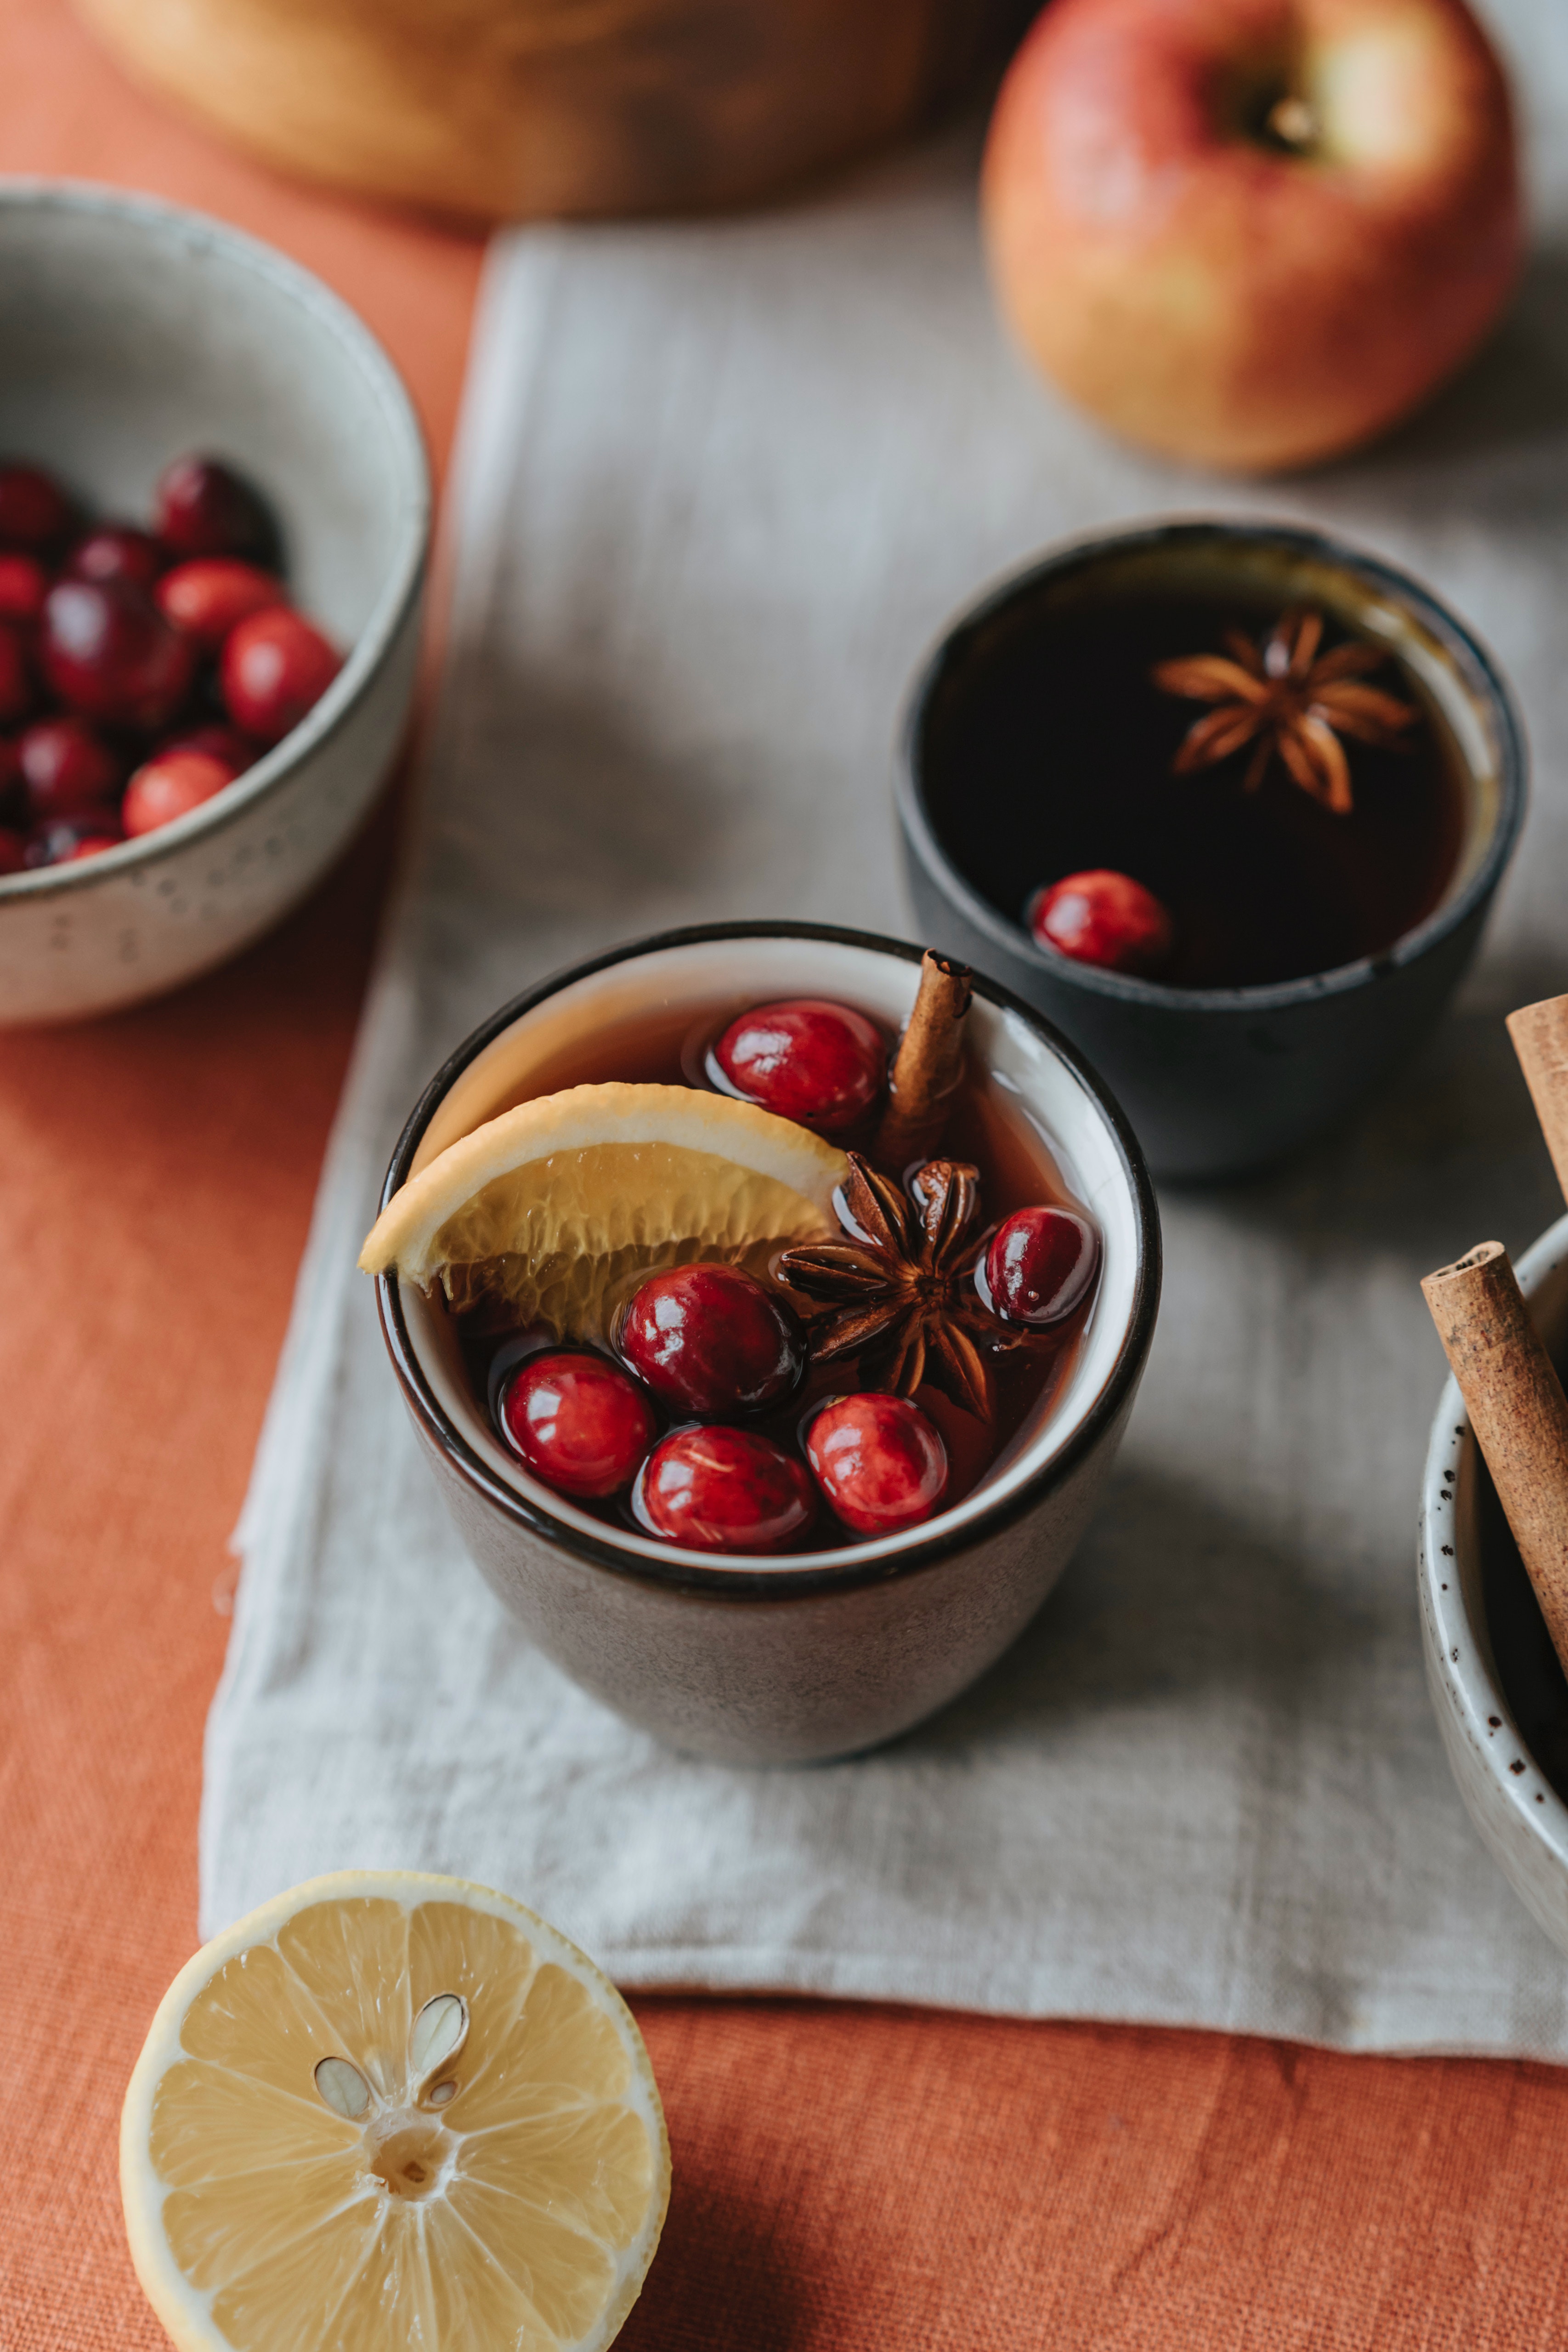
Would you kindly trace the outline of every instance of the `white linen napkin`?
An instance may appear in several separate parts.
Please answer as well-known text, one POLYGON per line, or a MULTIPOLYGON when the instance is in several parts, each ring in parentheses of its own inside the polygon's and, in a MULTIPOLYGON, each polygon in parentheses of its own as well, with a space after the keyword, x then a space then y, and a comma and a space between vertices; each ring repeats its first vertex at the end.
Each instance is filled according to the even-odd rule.
MULTIPOLYGON (((513 1890, 587 1945, 622 1985, 787 1989, 1003 2011, 1239 2028, 1355 2047, 1568 2054, 1568 1972, 1479 1847, 1449 1780, 1422 1682, 1413 1569, 1416 1484, 1443 1367, 1416 1277, 1485 1232, 1522 1244, 1559 1206, 1500 1023, 1506 1006, 1568 984, 1562 922, 1568 742, 1568 260, 1549 244, 1497 346, 1426 415, 1376 453, 1266 489, 1192 478, 1111 446, 1035 382, 998 335, 977 251, 972 139, 957 137, 815 201, 733 223, 521 232, 495 247, 472 367, 453 517, 456 589, 442 700, 415 838, 332 1145, 241 1537, 244 1562, 231 1650, 209 1728, 201 1851, 206 1929, 309 1874, 351 1864, 447 1869, 513 1890), (1204 509, 1307 518, 1422 573, 1488 636, 1521 690, 1537 755, 1536 806, 1482 969, 1436 1045, 1349 1134, 1269 1180, 1166 1198, 1166 1293, 1149 1374, 1110 1501, 1055 1596, 1004 1663, 940 1718, 879 1755, 810 1771, 747 1772, 669 1755, 580 1694, 530 1649, 460 1551, 413 1442, 354 1259, 393 1138, 425 1078, 471 1024, 537 975, 608 942, 692 919, 779 914, 905 931, 887 782, 903 693, 925 646, 982 582, 1062 535, 1153 513, 1204 509)), ((1568 228, 1568 23, 1556 0, 1510 0, 1500 19, 1527 65, 1548 234, 1568 228)))

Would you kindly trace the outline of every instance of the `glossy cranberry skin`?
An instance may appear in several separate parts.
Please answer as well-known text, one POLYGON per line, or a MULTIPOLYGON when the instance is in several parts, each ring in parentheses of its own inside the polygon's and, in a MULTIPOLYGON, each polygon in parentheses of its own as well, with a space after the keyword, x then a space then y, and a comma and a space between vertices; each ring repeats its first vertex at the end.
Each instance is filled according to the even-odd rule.
POLYGON ((79 817, 56 819, 36 829, 27 839, 25 855, 26 866, 33 868, 73 861, 78 855, 93 855, 118 845, 122 836, 112 813, 99 809, 79 817))
POLYGON ((81 715, 105 723, 153 731, 168 726, 185 701, 193 683, 197 657, 195 646, 168 624, 142 592, 125 580, 98 582, 69 580, 56 583, 45 602, 42 634, 42 662, 47 679, 62 700, 81 715))
POLYGON ((1071 959, 1126 973, 1152 975, 1168 960, 1174 939, 1173 920, 1161 901, 1136 881, 1119 872, 1103 869, 1074 874, 1037 893, 1026 913, 1034 940, 1071 959))
POLYGON ((193 638, 207 652, 217 653, 234 627, 253 614, 286 605, 287 593, 275 575, 233 557, 194 558, 173 567, 159 583, 155 598, 165 617, 193 638))
POLYGON ((156 746, 154 756, 160 757, 174 751, 200 751, 223 761, 230 770, 231 779, 246 772, 260 757, 259 747, 235 729, 220 723, 178 730, 156 746))
POLYGON ((816 1497, 804 1463, 757 1432, 723 1425, 677 1430, 654 1447, 637 1479, 632 1495, 633 1514, 646 1529, 668 1541, 702 1551, 766 1555, 783 1549, 806 1531, 815 1516, 816 1497))
POLYGON ((67 576, 93 581, 125 580, 147 592, 152 590, 168 560, 158 541, 146 532, 129 525, 108 525, 92 531, 72 550, 63 569, 67 576))
POLYGON ((800 1325, 791 1312, 744 1270, 720 1265, 693 1264, 654 1275, 641 1286, 624 1314, 617 1338, 618 1351, 648 1389, 674 1412, 726 1419, 774 1403, 796 1386, 804 1366, 805 1346, 800 1325))
POLYGON ((733 1023, 713 1049, 713 1061, 727 1088, 747 1101, 826 1135, 840 1133, 854 1126, 879 1098, 887 1076, 888 1040, 874 1022, 855 1009, 829 1000, 794 999, 753 1007, 733 1023))
POLYGON ((275 534, 268 512, 254 491, 220 461, 193 454, 175 460, 162 475, 157 487, 154 530, 166 549, 178 557, 210 556, 263 557, 270 553, 275 534))
POLYGON ((1101 1248, 1097 1227, 1083 1215, 1059 1206, 1030 1206, 1016 1212, 998 1227, 985 1254, 979 1287, 984 1302, 1007 1321, 1037 1328, 1046 1328, 1067 1318, 1082 1301, 1097 1278, 1101 1248))
POLYGON ((0 620, 27 623, 35 622, 40 614, 49 583, 47 572, 36 558, 26 553, 0 551, 0 620))
POLYGON ((301 721, 342 667, 341 657, 314 625, 288 608, 277 607, 252 614, 233 629, 223 646, 220 676, 225 704, 235 725, 267 745, 278 741, 301 721))
POLYGON ((71 519, 70 504, 57 483, 41 470, 25 466, 0 466, 0 546, 27 550, 45 549, 61 538, 69 529, 71 519))
POLYGON ((818 1484, 835 1516, 853 1531, 870 1537, 891 1535, 928 1519, 942 1503, 949 1480, 948 1456, 941 1435, 927 1415, 907 1400, 882 1392, 862 1392, 830 1401, 811 1420, 806 1436, 806 1455, 818 1484))
POLYGON ((504 1429, 525 1465, 555 1491, 579 1498, 604 1498, 628 1488, 657 1436, 657 1419, 650 1401, 625 1373, 599 1357, 582 1353, 549 1352, 527 1359, 504 1390, 500 1408, 504 1429))
POLYGON ((131 776, 120 814, 127 836, 136 837, 159 828, 204 803, 233 781, 233 772, 225 762, 203 752, 187 751, 162 753, 141 767, 131 776))
POLYGON ((9 827, 0 827, 0 877, 24 871, 26 866, 26 843, 21 834, 9 827))
POLYGON ((0 621, 0 726, 11 725, 26 717, 34 705, 35 694, 22 633, 16 625, 0 621))
POLYGON ((36 721, 18 740, 17 753, 31 816, 37 822, 81 814, 116 799, 124 778, 123 761, 87 722, 74 718, 52 718, 36 721))

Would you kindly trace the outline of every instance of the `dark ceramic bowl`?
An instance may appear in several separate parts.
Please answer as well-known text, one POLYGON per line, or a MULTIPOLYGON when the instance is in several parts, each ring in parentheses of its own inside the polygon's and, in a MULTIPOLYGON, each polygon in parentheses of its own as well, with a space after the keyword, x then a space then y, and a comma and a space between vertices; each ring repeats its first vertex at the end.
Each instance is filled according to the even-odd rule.
MULTIPOLYGON (((383 1335, 407 1404, 458 1531, 492 1587, 549 1656, 597 1697, 678 1748, 745 1763, 800 1762, 851 1752, 894 1737, 952 1699, 1000 1654, 1041 1604, 1080 1538, 1113 1459, 1139 1381, 1156 1317, 1161 1249, 1152 1189, 1132 1131, 1095 1076, 1047 1024, 1005 992, 980 982, 969 1018, 972 1052, 1042 1131, 1069 1185, 1098 1219, 1105 1246, 1101 1286, 1071 1376, 1045 1415, 1019 1433, 972 1495, 931 1523, 890 1539, 769 1559, 723 1559, 612 1528, 537 1482, 498 1442, 471 1397, 444 1307, 389 1277, 378 1284, 383 1335)), ((867 935, 812 927, 746 924, 685 930, 615 950, 545 982, 498 1012, 465 1040, 425 1090, 395 1150, 382 1202, 449 1143, 536 1090, 535 1074, 555 1067, 621 1024, 632 1031, 654 1011, 807 993, 842 997, 896 1027, 915 1000, 920 950, 867 935)))
POLYGON ((907 877, 920 931, 937 947, 998 977, 1053 1022, 1102 1070, 1129 1114, 1155 1173, 1182 1180, 1238 1173, 1291 1152, 1353 1109, 1433 1024, 1468 963, 1523 821, 1526 764, 1521 730, 1506 684, 1465 626, 1408 576, 1316 534, 1280 525, 1193 522, 1154 526, 1067 548, 992 591, 946 634, 915 687, 896 793, 907 877), (1026 741, 1009 699, 1030 656, 1067 613, 1121 595, 1220 592, 1250 607, 1306 604, 1389 647, 1442 736, 1459 787, 1458 855, 1432 911, 1380 952, 1309 976, 1260 986, 1179 988, 1076 962, 1034 943, 1021 912, 1030 884, 1055 877, 1021 872, 1007 839, 1028 759, 1040 760, 1034 729, 1026 741))

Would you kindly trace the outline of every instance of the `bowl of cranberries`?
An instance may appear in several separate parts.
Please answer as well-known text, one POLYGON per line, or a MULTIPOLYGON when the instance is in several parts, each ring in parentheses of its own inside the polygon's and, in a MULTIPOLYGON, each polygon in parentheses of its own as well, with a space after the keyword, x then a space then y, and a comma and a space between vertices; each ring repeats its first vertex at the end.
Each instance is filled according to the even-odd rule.
POLYGON ((395 370, 361 322, 319 282, 270 249, 203 217, 110 191, 21 182, 0 191, 0 313, 7 321, 7 360, 0 392, 0 1024, 79 1018, 168 990, 225 959, 277 921, 317 880, 358 825, 397 748, 412 690, 428 522, 428 478, 419 431, 395 370))
POLYGON ((675 1747, 745 1763, 793 1763, 852 1752, 894 1737, 938 1709, 991 1664, 1043 1602, 1092 1512, 1130 1412, 1155 1323, 1159 1281, 1158 1220, 1137 1143, 1095 1076, 1047 1023, 1001 989, 898 942, 818 927, 710 926, 620 950, 534 988, 479 1027, 434 1078, 402 1133, 361 1265, 377 1276, 382 1333, 414 1427, 466 1549, 536 1641, 590 1692, 675 1747), (945 987, 945 1033, 921 1023, 945 987))
POLYGON ((1408 574, 1317 533, 1270 523, 1192 522, 1141 528, 1067 548, 991 591, 953 625, 915 684, 898 789, 905 865, 918 920, 939 944, 997 972, 1067 1032, 1107 1076, 1160 1175, 1197 1180, 1239 1173, 1291 1154, 1364 1103, 1429 1031, 1463 973, 1518 839, 1527 796, 1525 743, 1508 685, 1464 623, 1408 574))

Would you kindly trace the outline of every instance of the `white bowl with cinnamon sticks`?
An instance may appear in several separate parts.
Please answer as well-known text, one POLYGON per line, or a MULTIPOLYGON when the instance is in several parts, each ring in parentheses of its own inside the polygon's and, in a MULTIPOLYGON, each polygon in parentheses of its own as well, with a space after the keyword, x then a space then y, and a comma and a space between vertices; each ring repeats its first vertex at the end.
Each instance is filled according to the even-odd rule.
MULTIPOLYGON (((1466 1808, 1511 1885, 1559 1948, 1568 1953, 1568 1403, 1556 1366, 1568 1348, 1568 1216, 1563 1217, 1513 1265, 1500 1243, 1483 1241, 1422 1286, 1452 1369, 1433 1426, 1423 1490, 1418 1560, 1426 1666, 1439 1728, 1466 1808)), ((1517 1011, 1508 1023, 1560 1180, 1568 1194, 1568 996, 1517 1011)))

